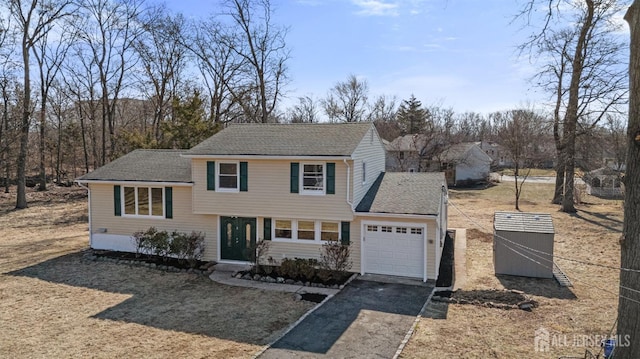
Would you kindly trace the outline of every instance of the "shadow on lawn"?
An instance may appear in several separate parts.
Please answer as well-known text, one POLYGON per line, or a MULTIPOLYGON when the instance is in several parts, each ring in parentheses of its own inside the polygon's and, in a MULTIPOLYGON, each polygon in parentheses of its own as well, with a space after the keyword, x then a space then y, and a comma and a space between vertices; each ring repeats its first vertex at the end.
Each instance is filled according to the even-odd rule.
POLYGON ((506 289, 523 291, 525 294, 550 298, 575 300, 577 298, 570 288, 560 286, 555 279, 535 278, 524 277, 504 275, 496 275, 496 277, 506 289))
POLYGON ((49 282, 98 290, 111 293, 128 294, 129 298, 92 316, 94 318, 140 324, 160 329, 192 333, 240 342, 259 345, 265 345, 274 333, 288 326, 292 319, 282 315, 293 302, 293 297, 285 294, 275 293, 268 295, 283 296, 270 299, 264 291, 220 285, 200 275, 183 273, 168 273, 153 269, 102 262, 95 262, 84 259, 81 252, 75 252, 7 273, 8 275, 35 278, 49 282))
POLYGON ((572 214, 573 217, 577 218, 594 225, 601 227, 610 231, 622 233, 623 221, 605 214, 593 212, 591 212, 580 208, 579 212, 572 214), (580 213, 586 213, 586 216, 580 213), (594 217, 589 219, 589 216, 594 217))

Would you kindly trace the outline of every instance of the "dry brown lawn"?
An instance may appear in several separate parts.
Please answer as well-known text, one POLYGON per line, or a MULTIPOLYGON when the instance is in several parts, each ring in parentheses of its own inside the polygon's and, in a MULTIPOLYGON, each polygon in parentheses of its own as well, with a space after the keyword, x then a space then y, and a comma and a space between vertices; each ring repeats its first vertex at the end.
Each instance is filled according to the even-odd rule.
MULTIPOLYGON (((498 278, 494 275, 492 257, 492 218, 495 210, 514 210, 513 183, 504 183, 485 190, 451 190, 449 212, 449 227, 467 228, 467 281, 462 290, 477 291, 492 289, 518 289, 533 297, 541 305, 532 311, 494 309, 472 305, 431 303, 402 355, 405 358, 556 358, 564 356, 584 357, 585 349, 598 353, 598 343, 580 343, 584 339, 592 339, 609 334, 617 315, 618 271, 586 265, 556 258, 556 262, 571 279, 574 287, 562 288, 553 280, 524 278, 504 276, 498 278), (534 350, 534 331, 541 327, 546 328, 551 334, 550 352, 538 353, 534 350), (456 207, 477 222, 473 223, 459 212, 456 207), (561 340, 560 344, 553 342, 554 338, 561 340)), ((551 213, 555 228, 555 253, 560 256, 612 266, 619 266, 619 241, 622 228, 623 210, 621 201, 600 199, 585 195, 576 215, 559 212, 558 207, 549 203, 552 196, 553 185, 525 183, 521 207, 522 211, 551 213)))
POLYGON ((54 188, 44 193, 29 192, 30 208, 18 211, 13 210, 15 194, 0 193, 0 358, 51 358, 74 357, 112 358, 119 357, 144 358, 241 358, 251 357, 315 304, 296 300, 290 294, 224 286, 196 274, 168 273, 152 269, 85 260, 82 252, 88 248, 87 207, 83 190, 54 188))

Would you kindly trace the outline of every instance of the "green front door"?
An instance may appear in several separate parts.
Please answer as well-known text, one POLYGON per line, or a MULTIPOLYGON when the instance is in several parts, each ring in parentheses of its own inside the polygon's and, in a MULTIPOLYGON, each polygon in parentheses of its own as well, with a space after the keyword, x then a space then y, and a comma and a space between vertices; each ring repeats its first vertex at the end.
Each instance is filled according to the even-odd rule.
POLYGON ((228 260, 249 261, 251 251, 256 243, 256 218, 230 217, 221 217, 220 239, 221 257, 222 260, 228 260))

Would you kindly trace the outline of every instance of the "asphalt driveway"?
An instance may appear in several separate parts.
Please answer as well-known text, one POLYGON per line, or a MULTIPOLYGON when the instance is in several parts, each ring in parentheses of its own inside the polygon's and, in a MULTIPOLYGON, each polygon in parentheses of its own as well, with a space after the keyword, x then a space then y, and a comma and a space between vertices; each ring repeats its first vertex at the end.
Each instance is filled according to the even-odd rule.
POLYGON ((261 355, 261 359, 278 358, 392 358, 428 297, 433 289, 433 285, 414 285, 395 283, 385 283, 368 280, 356 279, 336 295, 315 311, 309 315, 292 330, 261 355))

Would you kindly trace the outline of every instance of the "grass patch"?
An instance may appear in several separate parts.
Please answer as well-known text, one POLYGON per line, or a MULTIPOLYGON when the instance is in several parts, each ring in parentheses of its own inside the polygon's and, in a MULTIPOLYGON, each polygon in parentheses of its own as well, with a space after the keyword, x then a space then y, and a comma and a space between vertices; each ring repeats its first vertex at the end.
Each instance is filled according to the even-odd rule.
MULTIPOLYGON (((617 271, 555 259, 572 281, 575 287, 567 288, 561 287, 553 280, 493 275, 493 215, 494 211, 514 211, 513 183, 505 182, 484 190, 450 190, 449 227, 467 229, 467 247, 466 251, 467 281, 461 290, 465 293, 484 293, 495 290, 518 290, 533 298, 539 305, 533 312, 519 311, 506 311, 498 309, 448 303, 431 303, 402 354, 403 358, 433 357, 454 358, 522 358, 538 357, 583 356, 586 348, 597 354, 599 347, 551 346, 549 353, 535 353, 534 348, 535 330, 543 326, 553 335, 566 336, 570 342, 574 336, 603 336, 608 334, 617 315, 617 299, 619 275, 617 271)), ((559 206, 550 204, 554 185, 525 183, 521 203, 522 211, 550 213, 555 224, 555 255, 619 267, 620 250, 619 241, 622 228, 623 209, 621 200, 609 200, 583 195, 583 203, 576 206, 579 211, 575 214, 559 213, 559 206)))
POLYGON ((87 208, 84 190, 75 188, 53 189, 45 193, 29 192, 30 208, 18 211, 13 210, 15 193, 0 196, 0 226, 3 230, 0 242, 0 357, 14 358, 37 357, 83 357, 104 358, 125 357, 184 358, 245 358, 253 355, 315 304, 305 301, 296 301, 291 294, 220 285, 201 275, 184 273, 170 273, 139 267, 86 260, 82 253, 88 247, 87 208))

